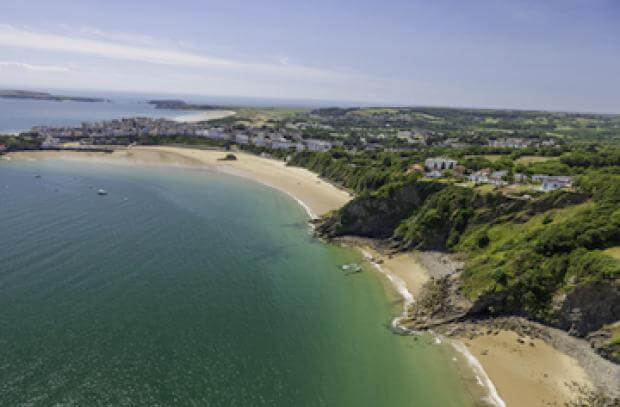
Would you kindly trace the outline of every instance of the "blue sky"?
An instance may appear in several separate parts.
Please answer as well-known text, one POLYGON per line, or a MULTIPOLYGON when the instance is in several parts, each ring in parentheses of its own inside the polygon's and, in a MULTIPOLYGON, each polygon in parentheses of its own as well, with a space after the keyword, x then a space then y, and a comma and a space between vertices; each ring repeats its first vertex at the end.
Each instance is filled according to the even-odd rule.
POLYGON ((325 1, 290 1, 107 0, 1 0, 0 5, 0 87, 130 91, 160 93, 348 101, 383 104, 524 108, 558 110, 620 112, 620 0, 463 0, 325 1))

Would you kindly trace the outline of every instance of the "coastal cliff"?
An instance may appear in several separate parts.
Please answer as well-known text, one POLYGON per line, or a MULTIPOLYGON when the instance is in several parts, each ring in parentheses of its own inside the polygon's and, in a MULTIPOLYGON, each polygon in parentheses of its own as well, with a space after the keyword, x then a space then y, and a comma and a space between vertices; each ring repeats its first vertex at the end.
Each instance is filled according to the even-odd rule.
MULTIPOLYGON (((350 235, 379 239, 392 252, 414 249, 461 253, 467 259, 462 270, 429 282, 416 304, 409 311, 411 328, 427 329, 451 322, 508 316, 519 316, 567 331, 571 335, 584 338, 620 320, 620 262, 604 254, 603 249, 617 245, 620 238, 620 212, 616 208, 616 191, 603 188, 582 188, 577 191, 558 191, 532 199, 513 198, 497 193, 481 193, 473 189, 429 181, 415 181, 361 195, 343 207, 318 221, 315 233, 327 239, 350 235)), ((618 363, 618 354, 604 344, 597 348, 602 355, 618 363)), ((612 337, 606 343, 614 344, 612 337)))
POLYGON ((428 182, 414 182, 397 187, 379 191, 378 193, 362 195, 347 203, 344 207, 325 218, 317 225, 317 233, 324 237, 331 238, 348 235, 385 239, 392 236, 396 227, 407 217, 421 206, 428 196, 439 191, 444 188, 443 184, 428 182))

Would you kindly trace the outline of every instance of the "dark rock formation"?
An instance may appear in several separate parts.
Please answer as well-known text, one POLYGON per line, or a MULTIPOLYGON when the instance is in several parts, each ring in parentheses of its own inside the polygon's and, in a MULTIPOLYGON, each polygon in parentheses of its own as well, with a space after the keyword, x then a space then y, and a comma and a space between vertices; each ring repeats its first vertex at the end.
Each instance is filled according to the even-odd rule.
POLYGON ((566 330, 572 335, 582 337, 593 331, 596 331, 606 324, 614 323, 620 319, 620 290, 618 286, 614 285, 597 283, 578 287, 571 292, 556 299, 555 303, 556 315, 557 320, 553 323, 560 328, 566 330))
POLYGON ((353 200, 329 217, 323 220, 316 229, 318 234, 326 238, 332 238, 347 235, 385 239, 391 237, 399 223, 408 216, 423 203, 427 196, 444 188, 440 183, 416 182, 393 190, 390 194, 382 195, 369 195, 361 196, 353 200))

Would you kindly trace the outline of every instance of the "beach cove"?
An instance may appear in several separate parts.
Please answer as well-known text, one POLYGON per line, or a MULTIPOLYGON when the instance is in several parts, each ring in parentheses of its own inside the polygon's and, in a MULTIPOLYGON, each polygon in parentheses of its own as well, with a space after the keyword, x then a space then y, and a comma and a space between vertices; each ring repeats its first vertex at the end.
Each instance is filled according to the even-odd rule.
MULTIPOLYGON (((86 162, 125 167, 155 168, 176 167, 180 169, 206 169, 252 179, 279 190, 294 198, 306 211, 310 217, 320 216, 343 205, 352 198, 349 193, 323 181, 314 174, 306 170, 288 167, 282 162, 236 152, 237 161, 220 161, 224 153, 220 151, 197 150, 174 147, 139 147, 125 150, 119 150, 111 154, 55 152, 33 152, 11 154, 13 158, 39 162, 60 159, 66 161, 86 162)), ((453 352, 453 357, 460 359, 460 367, 452 366, 463 378, 473 373, 464 371, 472 367, 480 384, 469 388, 483 392, 493 405, 531 405, 532 400, 541 399, 541 405, 545 403, 565 403, 572 395, 563 382, 569 380, 588 383, 587 375, 573 360, 564 354, 542 344, 533 352, 528 350, 518 351, 510 343, 506 333, 499 336, 493 336, 456 343, 455 347, 460 353, 453 352), (531 365, 537 360, 545 360, 545 371, 538 374, 561 378, 553 381, 544 381, 518 367, 531 365), (480 357, 490 349, 494 358, 480 357), (529 388, 527 394, 521 388, 529 388), (477 366, 476 358, 481 362, 477 366)), ((365 252, 365 257, 381 269, 380 282, 389 298, 397 298, 397 308, 402 306, 403 302, 414 301, 422 286, 433 273, 433 264, 426 258, 421 258, 409 253, 395 256, 384 256, 369 246, 357 244, 365 252)), ((434 341, 451 343, 448 339, 435 337, 434 341)), ((412 342, 414 338, 402 337, 412 342)))
POLYGON ((318 241, 309 234, 306 211, 295 201, 280 192, 244 178, 175 163, 179 167, 101 163, 27 157, 0 161, 1 202, 0 305, 4 311, 0 329, 2 368, 0 372, 0 404, 163 405, 375 406, 382 404, 397 406, 420 405, 473 406, 479 398, 467 390, 467 381, 479 388, 468 371, 460 371, 451 346, 435 343, 432 336, 407 337, 392 334, 389 324, 403 303, 394 293, 387 295, 382 276, 369 270, 347 276, 340 265, 363 263, 359 253, 318 241), (109 194, 96 194, 101 187, 109 194))

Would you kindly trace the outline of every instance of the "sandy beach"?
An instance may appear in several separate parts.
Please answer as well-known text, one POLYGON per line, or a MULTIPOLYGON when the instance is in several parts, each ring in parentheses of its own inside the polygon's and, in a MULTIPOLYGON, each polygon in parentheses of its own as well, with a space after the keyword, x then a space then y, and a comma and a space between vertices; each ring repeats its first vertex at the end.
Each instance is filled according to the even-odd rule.
MULTIPOLYGON (((460 354, 461 363, 471 365, 483 384, 488 377, 497 393, 491 404, 512 407, 562 406, 579 395, 572 384, 576 383, 591 389, 595 388, 592 381, 586 372, 574 358, 562 352, 540 339, 525 337, 521 338, 513 331, 500 331, 469 338, 442 338, 451 342, 460 354), (475 358, 479 363, 481 370, 477 371, 467 356, 475 358)), ((368 239, 346 239, 347 243, 360 248, 367 258, 380 266, 383 272, 391 275, 390 282, 399 293, 402 289, 398 284, 404 284, 412 299, 403 296, 405 302, 414 301, 420 294, 425 283, 432 277, 438 277, 449 272, 449 266, 440 262, 441 257, 434 253, 411 252, 386 255, 375 249, 368 239)))
POLYGON ((478 360, 492 380, 500 396, 507 406, 563 406, 579 394, 569 385, 575 382, 592 388, 592 383, 585 371, 572 357, 558 351, 540 339, 530 338, 525 337, 518 341, 519 337, 515 332, 507 331, 501 331, 496 334, 481 335, 472 339, 461 338, 463 343, 478 360))
POLYGON ((322 180, 315 174, 305 169, 293 167, 287 167, 284 162, 235 151, 236 161, 220 161, 227 153, 222 151, 194 149, 175 147, 156 147, 137 147, 119 149, 110 154, 100 153, 61 151, 39 151, 11 153, 10 157, 18 159, 60 159, 84 161, 120 165, 167 166, 171 167, 202 168, 226 173, 251 179, 277 189, 289 195, 298 201, 308 212, 312 217, 316 217, 341 207, 352 198, 350 194, 322 180))
POLYGON ((213 120, 228 117, 236 114, 236 112, 227 110, 207 110, 205 111, 201 111, 189 112, 185 114, 180 115, 174 118, 175 121, 181 122, 185 122, 189 123, 213 120))
MULTIPOLYGON (((286 193, 298 201, 314 218, 339 208, 352 199, 350 194, 320 179, 316 174, 304 169, 286 166, 284 162, 234 151, 237 161, 221 161, 227 152, 176 147, 155 146, 120 149, 111 154, 83 152, 46 152, 42 151, 11 153, 10 157, 18 159, 64 159, 123 165, 163 166, 196 168, 204 168, 244 177, 257 181, 286 193)), ((525 338, 524 343, 518 342, 516 332, 502 332, 479 336, 473 339, 463 338, 459 341, 479 362, 492 381, 501 399, 496 405, 502 405, 501 400, 509 407, 563 406, 575 393, 565 384, 574 382, 590 386, 592 382, 576 360, 538 339, 525 338)), ((438 273, 427 255, 415 252, 392 255, 384 255, 362 240, 350 242, 361 249, 370 260, 387 275, 395 289, 402 295, 406 302, 414 300, 420 293, 425 282, 438 273)))

